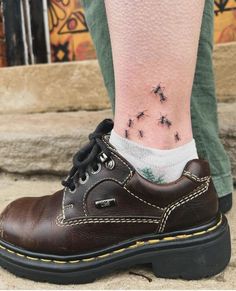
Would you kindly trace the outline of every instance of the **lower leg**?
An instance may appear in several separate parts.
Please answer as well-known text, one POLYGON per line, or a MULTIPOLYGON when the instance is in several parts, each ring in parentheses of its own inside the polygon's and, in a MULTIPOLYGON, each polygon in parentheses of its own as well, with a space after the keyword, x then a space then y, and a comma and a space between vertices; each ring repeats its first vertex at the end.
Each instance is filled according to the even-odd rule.
POLYGON ((175 2, 171 3, 166 0, 161 1, 151 0, 145 2, 138 0, 131 1, 125 0, 105 0, 111 38, 115 73, 116 93, 115 131, 120 135, 147 146, 162 149, 170 149, 191 141, 192 135, 190 109, 190 99, 194 74, 204 1, 181 1, 181 6, 175 2), (161 87, 158 91, 157 85, 161 87))
POLYGON ((196 62, 199 37, 204 4, 204 0, 198 2, 183 0, 180 5, 176 3, 169 4, 168 0, 160 1, 152 0, 144 2, 139 0, 130 1, 126 0, 105 0, 112 45, 116 87, 115 127, 110 140, 117 148, 136 168, 142 174, 148 178, 155 177, 151 180, 158 182, 162 181, 169 182, 179 177, 187 161, 197 157, 196 149, 192 134, 190 107, 190 99, 196 62))

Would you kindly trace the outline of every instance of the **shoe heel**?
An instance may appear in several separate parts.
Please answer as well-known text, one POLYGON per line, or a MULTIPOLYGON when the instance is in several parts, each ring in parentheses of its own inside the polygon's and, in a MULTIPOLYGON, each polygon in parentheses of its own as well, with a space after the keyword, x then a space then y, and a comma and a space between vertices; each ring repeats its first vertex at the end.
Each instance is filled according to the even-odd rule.
POLYGON ((216 231, 219 232, 212 236, 212 234, 200 239, 201 238, 195 238, 191 243, 191 245, 173 249, 164 250, 155 257, 152 262, 153 273, 154 273, 156 277, 167 278, 180 278, 190 280, 198 279, 212 276, 217 274, 224 270, 230 260, 231 254, 231 247, 229 226, 227 225, 222 229, 216 231))

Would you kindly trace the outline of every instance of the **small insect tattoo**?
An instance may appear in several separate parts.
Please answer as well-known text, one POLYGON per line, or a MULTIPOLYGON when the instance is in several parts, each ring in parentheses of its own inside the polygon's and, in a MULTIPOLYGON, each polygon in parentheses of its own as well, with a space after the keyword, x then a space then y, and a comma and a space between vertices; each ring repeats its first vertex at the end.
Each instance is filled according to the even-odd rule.
POLYGON ((179 142, 181 140, 180 136, 178 132, 176 132, 174 136, 175 138, 175 142, 179 142))
POLYGON ((128 122, 128 126, 130 129, 133 125, 134 121, 131 119, 129 119, 128 122))
POLYGON ((167 99, 166 94, 165 96, 163 92, 161 92, 159 93, 160 101, 161 103, 165 102, 167 99))
POLYGON ((136 117, 139 121, 140 119, 146 117, 144 116, 148 116, 144 113, 148 110, 146 110, 139 112, 136 116, 136 117))
POLYGON ((128 140, 129 136, 129 132, 126 128, 125 133, 125 138, 127 138, 128 140))
POLYGON ((155 87, 152 88, 154 89, 150 92, 153 92, 155 95, 160 97, 160 102, 162 103, 166 101, 167 99, 167 97, 164 93, 165 87, 161 87, 160 83, 159 85, 158 85, 155 87))
POLYGON ((166 125, 169 129, 171 127, 172 123, 167 117, 167 115, 162 115, 161 113, 161 116, 158 120, 158 124, 165 126, 166 125))
POLYGON ((143 138, 144 137, 144 133, 143 130, 138 130, 138 134, 139 138, 143 138))

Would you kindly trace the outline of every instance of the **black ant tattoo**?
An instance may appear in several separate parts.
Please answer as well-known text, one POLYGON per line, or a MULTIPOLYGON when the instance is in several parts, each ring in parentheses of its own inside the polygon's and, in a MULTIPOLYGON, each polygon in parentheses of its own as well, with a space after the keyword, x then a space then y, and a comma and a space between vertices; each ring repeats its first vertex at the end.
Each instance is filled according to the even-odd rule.
POLYGON ((159 85, 158 85, 154 87, 153 86, 153 90, 151 92, 155 94, 155 95, 159 95, 160 92, 164 90, 164 87, 161 87, 160 82, 159 85))
POLYGON ((163 94, 165 93, 161 92, 159 93, 160 101, 161 103, 165 102, 167 100, 167 96, 163 94))
POLYGON ((158 85, 155 87, 152 88, 154 89, 150 92, 153 92, 155 95, 160 97, 160 102, 162 103, 166 101, 167 99, 167 97, 164 93, 165 87, 161 87, 160 83, 159 85, 158 85))
POLYGON ((125 130, 125 138, 129 139, 127 138, 129 138, 129 134, 128 130, 125 130))
POLYGON ((129 128, 133 126, 134 121, 131 119, 129 119, 128 122, 128 126, 129 128))
POLYGON ((181 140, 180 136, 178 132, 176 132, 174 136, 175 138, 175 142, 179 142, 181 140))
POLYGON ((146 116, 148 116, 144 113, 148 110, 146 110, 139 112, 136 116, 136 117, 138 120, 146 116))
POLYGON ((138 134, 140 138, 143 138, 144 136, 144 132, 142 130, 138 130, 138 134))
POLYGON ((161 113, 161 116, 158 120, 158 124, 165 126, 166 125, 169 129, 171 127, 172 123, 167 117, 167 115, 162 115, 161 113))

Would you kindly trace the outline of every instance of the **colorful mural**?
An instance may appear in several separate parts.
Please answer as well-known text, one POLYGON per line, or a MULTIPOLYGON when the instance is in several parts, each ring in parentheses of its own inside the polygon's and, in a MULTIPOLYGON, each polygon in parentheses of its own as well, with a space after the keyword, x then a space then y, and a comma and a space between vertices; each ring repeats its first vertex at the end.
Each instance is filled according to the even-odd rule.
POLYGON ((215 43, 223 43, 236 41, 236 0, 214 0, 215 6, 215 43))
MULTIPOLYGON (((96 59, 96 54, 92 41, 85 19, 84 12, 79 0, 47 0, 48 6, 48 14, 51 49, 52 62, 64 62, 77 60, 96 59)), ((21 29, 21 24, 20 13, 16 12, 20 2, 13 0, 0 0, 0 67, 8 65, 21 65, 25 64, 24 57, 24 46, 23 48, 24 38, 21 29), (15 40, 17 34, 17 41, 15 40)), ((214 9, 215 15, 215 30, 214 37, 215 43, 223 43, 236 41, 236 0, 214 0, 215 5, 214 9)), ((45 40, 43 7, 41 1, 29 1, 31 23, 34 58, 34 63, 47 63, 47 52, 45 40)))
POLYGON ((77 60, 92 59, 96 58, 96 54, 93 45, 88 29, 85 19, 84 13, 80 3, 78 0, 49 0, 48 3, 49 25, 50 35, 51 39, 52 59, 53 62, 61 62, 77 60))

